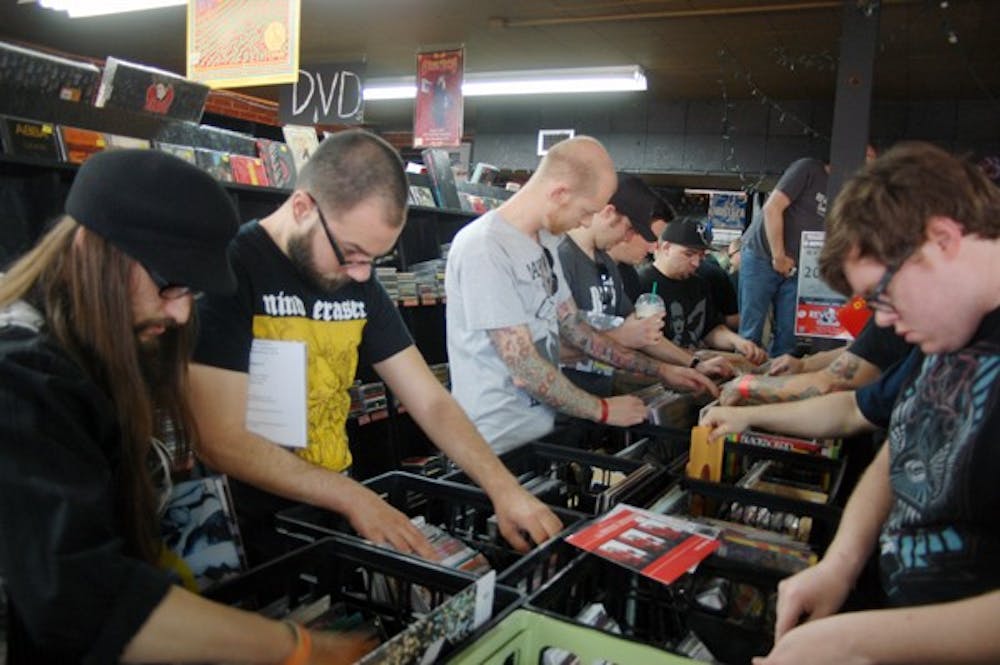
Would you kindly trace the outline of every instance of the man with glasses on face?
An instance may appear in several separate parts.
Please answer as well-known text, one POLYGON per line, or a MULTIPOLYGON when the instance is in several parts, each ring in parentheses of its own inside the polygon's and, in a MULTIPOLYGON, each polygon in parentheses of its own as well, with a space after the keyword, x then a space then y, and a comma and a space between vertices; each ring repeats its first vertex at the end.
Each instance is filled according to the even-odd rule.
POLYGON ((973 165, 926 143, 896 146, 850 179, 832 206, 820 266, 824 280, 840 292, 862 295, 875 311, 875 320, 918 346, 925 356, 903 381, 890 419, 887 441, 858 484, 846 506, 837 534, 820 563, 779 584, 774 651, 758 665, 785 663, 904 662, 1000 662, 1000 635, 995 628, 1000 609, 1000 452, 996 438, 1000 421, 1000 273, 993 268, 1000 260, 1000 191, 973 165), (866 558, 877 546, 888 609, 835 615, 858 576, 866 558))
POLYGON ((644 404, 635 396, 602 397, 580 390, 559 372, 560 340, 593 358, 690 390, 716 392, 714 384, 694 370, 656 362, 622 346, 589 326, 573 302, 562 271, 556 247, 562 234, 588 222, 605 207, 618 186, 613 163, 603 146, 594 138, 580 136, 562 142, 550 149, 529 181, 503 205, 470 223, 455 236, 449 255, 446 275, 448 356, 451 364, 453 393, 495 450, 505 450, 549 434, 557 412, 602 423, 625 426, 640 423, 647 416, 644 404))
POLYGON ((711 297, 707 283, 695 273, 705 253, 710 248, 711 235, 702 222, 691 217, 681 217, 668 223, 661 234, 652 264, 640 270, 640 283, 644 292, 652 292, 654 285, 666 305, 668 316, 663 331, 674 344, 686 348, 706 347, 717 350, 734 351, 744 356, 751 364, 758 365, 767 359, 766 353, 758 346, 727 328, 711 297))
POLYGON ((234 477, 234 496, 245 537, 258 547, 257 559, 274 555, 280 544, 273 534, 273 513, 294 501, 310 503, 344 515, 362 537, 427 557, 433 556, 429 543, 404 515, 343 473, 352 465, 345 426, 350 405, 349 390, 359 364, 372 366, 426 434, 482 487, 493 501, 502 535, 521 551, 556 534, 562 526, 552 512, 519 486, 427 366, 411 338, 395 306, 371 272, 373 259, 392 250, 405 223, 407 184, 400 156, 387 142, 365 131, 346 131, 326 139, 302 169, 291 197, 269 217, 244 225, 230 249, 240 287, 233 298, 207 297, 198 304, 203 323, 192 372, 196 418, 203 440, 199 451, 209 465, 234 477), (249 356, 253 339, 305 342, 307 350, 308 445, 295 454, 246 428, 249 356))

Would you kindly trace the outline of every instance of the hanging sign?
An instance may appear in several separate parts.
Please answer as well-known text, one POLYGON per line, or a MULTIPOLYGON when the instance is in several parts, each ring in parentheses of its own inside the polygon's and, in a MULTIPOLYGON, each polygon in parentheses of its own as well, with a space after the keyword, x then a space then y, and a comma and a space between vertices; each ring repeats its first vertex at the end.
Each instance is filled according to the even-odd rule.
POLYGON ((464 115, 462 88, 464 69, 464 48, 453 50, 426 52, 417 54, 416 93, 413 128, 413 147, 418 148, 445 147, 458 147, 461 143, 464 115))
POLYGON ((300 39, 300 0, 188 0, 187 21, 187 77, 216 88, 285 83, 292 83, 297 79, 300 39))
POLYGON ((365 62, 348 63, 313 65, 300 67, 297 81, 291 85, 282 87, 279 96, 279 118, 282 124, 315 125, 354 125, 364 123, 364 104, 363 95, 365 72, 365 62))

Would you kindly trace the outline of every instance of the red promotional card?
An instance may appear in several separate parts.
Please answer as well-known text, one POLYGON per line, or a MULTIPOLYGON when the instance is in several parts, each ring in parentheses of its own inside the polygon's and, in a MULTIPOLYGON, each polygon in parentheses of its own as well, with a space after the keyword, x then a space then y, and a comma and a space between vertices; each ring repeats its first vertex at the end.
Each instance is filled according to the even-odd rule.
POLYGON ((575 546, 636 571, 647 577, 669 585, 694 567, 719 547, 718 530, 677 517, 657 514, 627 505, 620 504, 602 518, 568 537, 567 541, 575 546))

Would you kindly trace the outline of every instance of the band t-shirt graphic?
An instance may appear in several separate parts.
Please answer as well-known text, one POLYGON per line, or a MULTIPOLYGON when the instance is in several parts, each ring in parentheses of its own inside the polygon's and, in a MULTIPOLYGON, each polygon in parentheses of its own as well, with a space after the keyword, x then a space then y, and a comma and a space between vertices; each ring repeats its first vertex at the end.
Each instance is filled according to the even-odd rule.
POLYGON ((654 282, 657 287, 657 293, 663 298, 666 308, 663 335, 676 345, 686 348, 699 347, 704 336, 723 322, 722 316, 714 305, 707 282, 696 274, 681 280, 670 279, 652 265, 646 265, 639 272, 641 290, 646 293, 652 292, 654 282))
POLYGON ((352 384, 359 364, 374 364, 393 356, 413 343, 397 310, 381 285, 374 277, 363 283, 349 282, 332 294, 320 289, 302 276, 258 223, 253 222, 243 227, 230 250, 239 283, 238 292, 231 296, 207 296, 199 300, 200 334, 194 358, 195 362, 242 372, 248 372, 250 350, 253 339, 305 342, 307 349, 307 396, 308 446, 295 452, 309 461, 336 471, 345 470, 351 463, 345 425, 350 406, 349 388, 352 384))
POLYGON ((976 595, 1000 588, 1000 483, 1000 454, 996 434, 1000 425, 1000 309, 986 316, 974 340, 965 348, 952 353, 927 355, 910 381, 903 386, 889 425, 888 440, 890 455, 889 472, 893 493, 892 509, 881 533, 881 575, 887 595, 894 604, 909 605, 945 602, 976 595))

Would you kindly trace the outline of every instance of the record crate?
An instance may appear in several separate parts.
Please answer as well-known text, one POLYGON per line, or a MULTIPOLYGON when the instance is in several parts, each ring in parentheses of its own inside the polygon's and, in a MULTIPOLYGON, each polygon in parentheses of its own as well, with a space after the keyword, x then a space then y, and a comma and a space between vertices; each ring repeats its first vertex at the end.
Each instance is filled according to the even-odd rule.
MULTIPOLYGON (((547 504, 593 515, 601 514, 620 502, 641 506, 659 494, 665 485, 667 475, 665 470, 649 463, 540 442, 530 442, 498 455, 504 464, 525 488, 547 504)), ((472 485, 472 480, 461 470, 445 475, 444 480, 472 485)))
POLYGON ((690 430, 644 422, 625 429, 626 446, 613 454, 617 457, 643 462, 666 468, 673 473, 680 472, 687 460, 690 443, 690 430))
MULTIPOLYGON (((385 501, 411 518, 422 517, 426 523, 437 526, 484 555, 491 566, 499 574, 530 554, 520 553, 504 540, 496 523, 493 506, 488 496, 480 488, 401 472, 389 472, 365 481, 364 485, 381 496, 385 501)), ((296 539, 307 542, 335 533, 357 537, 347 520, 338 514, 311 505, 300 505, 279 512, 276 517, 278 531, 296 539)), ((582 522, 588 516, 572 510, 554 507, 553 512, 567 529, 582 522)))
POLYGON ((781 574, 713 555, 701 562, 693 573, 687 573, 670 585, 648 578, 635 571, 590 553, 580 552, 571 563, 527 597, 524 608, 563 620, 592 627, 580 618, 588 608, 599 602, 610 620, 602 622, 601 630, 614 631, 609 625, 613 622, 621 637, 669 651, 687 648, 694 636, 720 661, 726 663, 748 663, 752 657, 766 654, 771 649, 777 584, 781 574))
MULTIPOLYGON (((317 616, 324 629, 331 629, 331 622, 314 609, 318 606, 341 618, 338 629, 374 633, 384 644, 436 608, 475 583, 474 575, 457 571, 451 571, 358 541, 339 536, 331 536, 289 553, 211 588, 205 595, 211 600, 278 619, 289 618, 314 629, 317 616)), ((445 647, 444 656, 471 642, 474 638, 515 609, 523 601, 523 595, 497 584, 493 589, 492 619, 455 645, 445 647)))
POLYGON ((652 665, 676 665, 697 662, 668 652, 551 616, 524 609, 518 609, 489 629, 467 647, 453 655, 447 662, 452 665, 519 665, 577 663, 612 663, 652 665), (569 660, 574 655, 578 660, 569 660))
MULTIPOLYGON (((840 497, 846 465, 846 457, 836 459, 726 440, 722 445, 720 470, 713 473, 703 458, 697 459, 679 474, 678 488, 689 493, 680 506, 657 511, 720 519, 789 535, 799 542, 807 543, 821 556, 835 534, 842 512, 836 503, 840 497), (774 477, 766 475, 769 469, 773 469, 774 477)), ((654 504, 662 502, 662 496, 654 504)))

